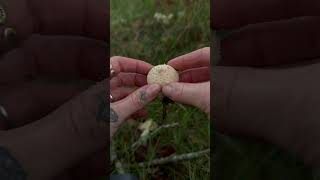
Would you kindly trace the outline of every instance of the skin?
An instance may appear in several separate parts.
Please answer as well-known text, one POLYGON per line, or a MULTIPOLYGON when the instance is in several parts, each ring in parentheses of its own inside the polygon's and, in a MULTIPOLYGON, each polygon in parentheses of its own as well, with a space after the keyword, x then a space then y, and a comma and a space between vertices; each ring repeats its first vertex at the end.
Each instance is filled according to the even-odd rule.
POLYGON ((151 85, 147 85, 147 75, 149 71, 153 66, 143 61, 138 60, 124 57, 119 57, 117 56, 110 59, 111 64, 117 75, 117 76, 111 79, 110 84, 111 89, 111 93, 114 99, 114 102, 110 104, 110 137, 111 139, 119 127, 133 114, 136 116, 144 116, 148 113, 145 108, 146 105, 154 100, 159 94, 161 90, 160 85, 155 84, 151 85))
MULTIPOLYGON (((67 135, 70 129, 57 128, 55 133, 51 133, 56 128, 50 127, 57 118, 68 121, 66 112, 71 110, 71 106, 67 105, 63 108, 70 110, 58 110, 62 114, 56 113, 55 118, 47 116, 66 102, 84 91, 96 81, 101 81, 106 78, 105 67, 101 64, 106 64, 105 60, 108 56, 105 47, 108 40, 108 28, 103 29, 107 23, 101 20, 108 17, 104 7, 108 7, 107 1, 92 1, 88 4, 85 0, 76 1, 70 0, 59 3, 48 1, 33 0, 28 2, 24 1, 11 1, 3 2, 7 15, 6 21, 0 28, 1 34, 9 31, 5 27, 14 27, 17 37, 7 39, 5 35, 0 37, 0 51, 1 55, 0 68, 0 97, 1 103, 9 114, 9 119, 5 122, 1 122, 1 146, 8 148, 13 155, 23 166, 28 173, 30 178, 36 179, 40 177, 44 179, 54 176, 60 176, 56 179, 72 179, 80 177, 79 179, 90 179, 104 174, 105 164, 105 145, 96 145, 91 148, 76 146, 75 147, 86 149, 86 153, 79 151, 74 153, 74 157, 68 156, 71 154, 63 150, 71 142, 77 142, 80 135, 67 140, 63 138, 59 144, 53 143, 49 145, 45 143, 50 141, 57 132, 61 131, 62 137, 67 135), (29 151, 24 145, 24 139, 18 134, 23 134, 33 146, 35 150, 29 151), (50 147, 56 150, 57 158, 51 159, 41 156, 45 154, 50 155, 50 147), (33 136, 31 130, 43 129, 41 138, 33 136), (40 162, 44 158, 51 162, 40 162), (89 5, 87 9, 80 8, 85 5, 89 5), (58 8, 60 13, 55 13, 58 8), (79 64, 73 67, 72 64, 79 64), (34 157, 32 160, 27 157, 34 157)), ((81 122, 85 118, 80 118, 74 125, 81 122)), ((78 133, 86 136, 84 130, 78 133)), ((79 110, 75 110, 74 114, 79 114, 79 110)), ((64 126, 62 122, 59 126, 64 126)))
POLYGON ((146 115, 144 105, 152 100, 160 90, 159 86, 150 91, 149 86, 145 86, 145 75, 152 66, 148 64, 124 58, 112 58, 111 60, 118 75, 109 82, 106 69, 109 65, 106 60, 109 56, 106 46, 109 41, 109 29, 105 20, 108 19, 108 1, 100 1, 70 0, 58 2, 49 0, 39 0, 23 1, 14 0, 4 2, 8 16, 4 25, 0 27, 0 34, 6 31, 5 27, 14 27, 17 34, 13 43, 4 37, 0 36, 0 99, 1 105, 5 108, 9 115, 8 119, 0 122, 0 146, 6 148, 10 153, 22 166, 28 175, 28 179, 87 179, 93 179, 106 174, 106 167, 108 147, 107 132, 111 137, 117 129, 128 117, 137 117, 146 115), (116 101, 109 105, 114 114, 110 120, 106 110, 109 88, 116 101), (142 92, 146 94, 142 101, 133 98, 142 92), (125 78, 130 76, 135 78, 125 78))
POLYGON ((185 55, 176 58, 169 61, 168 64, 174 68, 179 71, 180 81, 176 83, 172 83, 163 87, 162 91, 164 95, 177 102, 194 106, 200 109, 210 116, 210 48, 206 48, 200 49, 185 55))
POLYGON ((216 30, 235 30, 220 42, 222 59, 215 68, 213 75, 216 89, 213 90, 216 98, 214 102, 216 120, 215 127, 222 133, 259 139, 275 144, 302 159, 308 165, 318 168, 320 163, 319 144, 314 140, 320 137, 319 131, 318 110, 318 93, 317 79, 319 70, 319 56, 320 48, 319 43, 320 1, 312 1, 305 3, 299 0, 288 1, 282 0, 264 0, 260 1, 248 0, 243 1, 231 0, 214 0, 212 4, 212 15, 215 19, 210 26, 216 30), (236 77, 236 83, 233 83, 232 77, 236 77))
POLYGON ((117 113, 111 108, 110 109, 110 122, 112 123, 116 123, 118 121, 119 117, 117 113))

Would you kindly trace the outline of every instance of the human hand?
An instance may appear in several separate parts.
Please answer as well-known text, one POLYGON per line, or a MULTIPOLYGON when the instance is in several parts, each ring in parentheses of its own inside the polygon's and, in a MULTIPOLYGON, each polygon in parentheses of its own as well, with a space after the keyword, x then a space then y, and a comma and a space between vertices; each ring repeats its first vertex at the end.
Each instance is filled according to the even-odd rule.
POLYGON ((174 68, 179 71, 180 81, 176 83, 172 83, 163 87, 162 91, 164 95, 177 102, 194 106, 200 109, 209 115, 210 115, 210 48, 204 48, 185 55, 181 56, 169 61, 168 64, 174 68))
POLYGON ((307 163, 318 167, 320 163, 320 145, 313 140, 320 137, 318 115, 318 109, 312 107, 318 107, 319 98, 316 78, 319 71, 320 40, 320 22, 319 13, 320 4, 318 0, 298 6, 290 6, 300 2, 296 0, 288 2, 283 0, 271 1, 266 0, 260 1, 248 0, 240 2, 233 0, 215 0, 212 4, 213 17, 212 26, 216 31, 230 29, 221 40, 220 45, 221 60, 214 69, 213 81, 215 85, 213 90, 216 98, 215 102, 215 127, 224 133, 262 139, 285 149, 300 157, 307 163))
POLYGON ((120 126, 129 117, 135 114, 135 116, 144 116, 147 112, 145 106, 153 100, 159 95, 161 89, 159 84, 155 84, 151 85, 147 85, 147 75, 149 71, 153 66, 143 61, 122 57, 112 57, 110 61, 113 69, 117 75, 111 79, 110 84, 111 94, 113 98, 112 102, 110 105, 110 138, 112 138, 115 133, 120 126))
POLYGON ((5 8, 7 20, 0 26, 0 51, 1 55, 0 64, 0 103, 8 114, 8 118, 2 119, 2 129, 7 131, 1 131, 0 142, 1 148, 5 147, 23 167, 30 179, 48 179, 54 176, 58 179, 89 179, 104 175, 106 171, 106 153, 108 144, 106 140, 107 126, 96 120, 97 106, 101 99, 96 95, 106 96, 106 90, 109 85, 107 80, 93 87, 94 83, 107 78, 108 57, 107 48, 108 33, 107 18, 108 1, 93 1, 75 0, 61 1, 37 0, 30 2, 13 0, 0 3, 5 8))

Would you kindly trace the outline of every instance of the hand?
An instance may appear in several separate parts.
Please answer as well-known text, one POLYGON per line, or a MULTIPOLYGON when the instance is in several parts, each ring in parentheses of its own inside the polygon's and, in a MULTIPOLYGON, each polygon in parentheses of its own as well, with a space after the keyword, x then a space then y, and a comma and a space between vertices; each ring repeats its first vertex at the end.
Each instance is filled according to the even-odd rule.
POLYGON ((147 75, 152 66, 146 62, 128 58, 122 57, 111 57, 111 62, 113 69, 117 75, 111 79, 110 84, 111 94, 113 98, 113 103, 110 104, 110 138, 112 138, 115 133, 120 126, 127 118, 134 114, 137 116, 142 116, 146 115, 147 111, 144 107, 153 100, 159 95, 161 89, 160 85, 155 84, 151 85, 147 85, 147 75))
POLYGON ((95 85, 95 83, 107 78, 108 56, 106 49, 109 31, 107 20, 108 1, 101 1, 69 0, 65 1, 35 0, 30 2, 13 0, 3 2, 7 16, 6 23, 1 25, 0 51, 1 55, 0 64, 0 102, 8 114, 8 118, 2 121, 2 130, 0 140, 0 146, 7 148, 14 158, 18 160, 28 174, 30 179, 48 179, 54 176, 58 179, 89 179, 104 175, 106 171, 106 162, 107 142, 105 138, 108 131, 105 123, 98 121, 96 117, 98 105, 103 96, 107 97, 106 90, 109 84, 107 80, 95 85), (3 32, 10 32, 7 28, 15 28, 16 34, 3 32))
POLYGON ((177 102, 194 106, 200 109, 209 115, 210 115, 210 48, 204 48, 179 57, 178 57, 168 62, 168 64, 174 68, 179 71, 180 77, 180 82, 176 83, 172 83, 168 85, 163 87, 162 91, 164 95, 177 102))
POLYGON ((290 6, 293 4, 299 4, 300 0, 293 0, 290 3, 284 0, 276 0, 272 3, 268 0, 259 1, 249 0, 241 3, 236 0, 214 0, 211 4, 214 19, 210 26, 215 30, 219 30, 232 29, 232 31, 226 31, 226 35, 221 42, 221 61, 218 65, 225 66, 253 66, 257 67, 283 65, 294 64, 301 62, 309 62, 314 58, 319 57, 319 50, 320 46, 317 40, 320 38, 319 31, 320 12, 318 10, 320 3, 317 1, 306 3, 302 6, 290 6))
POLYGON ((213 90, 217 98, 215 106, 215 127, 220 131, 231 134, 242 135, 262 139, 277 145, 299 156, 306 162, 314 166, 320 166, 320 145, 313 140, 320 137, 319 129, 320 127, 317 107, 319 100, 317 78, 319 70, 320 40, 319 32, 320 28, 320 12, 316 10, 320 8, 319 0, 300 6, 290 6, 300 2, 296 0, 289 2, 282 0, 272 3, 268 0, 259 1, 248 0, 244 3, 233 0, 215 0, 212 4, 213 18, 212 25, 215 30, 230 29, 236 29, 221 40, 221 61, 215 69, 214 81, 215 85, 213 90), (249 67, 238 67, 236 66, 251 66, 249 67))

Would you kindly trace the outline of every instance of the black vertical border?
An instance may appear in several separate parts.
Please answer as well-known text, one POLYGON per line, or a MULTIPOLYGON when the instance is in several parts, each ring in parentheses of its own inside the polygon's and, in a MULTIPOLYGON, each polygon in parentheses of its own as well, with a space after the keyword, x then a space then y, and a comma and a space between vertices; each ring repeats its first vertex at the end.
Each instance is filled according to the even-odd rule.
MULTIPOLYGON (((213 78, 214 62, 213 55, 214 51, 213 50, 213 41, 211 41, 210 46, 210 60, 211 58, 210 67, 211 67, 210 78, 210 179, 214 179, 214 162, 213 158, 214 154, 214 139, 213 122, 212 114, 213 110, 213 80, 212 82, 213 78)), ((213 28, 213 0, 210 0, 210 26, 211 37, 212 39, 213 35, 214 32, 212 26, 213 28)))
MULTIPOLYGON (((107 2, 107 9, 106 7, 107 15, 107 20, 106 18, 107 24, 107 28, 106 28, 108 36, 107 37, 107 49, 106 47, 107 55, 107 60, 106 58, 107 67, 108 69, 106 69, 108 82, 108 86, 106 88, 107 98, 106 100, 109 106, 108 105, 107 111, 109 115, 108 117, 110 120, 110 101, 109 97, 110 93, 110 56, 110 42, 111 44, 110 37, 110 31, 111 33, 110 27, 111 29, 110 22, 111 22, 110 15, 110 0, 106 0, 107 2)), ((106 169, 107 179, 109 180, 109 174, 111 170, 110 150, 111 143, 110 138, 110 123, 107 123, 107 133, 106 138, 107 138, 106 142, 108 143, 106 155, 106 169)))

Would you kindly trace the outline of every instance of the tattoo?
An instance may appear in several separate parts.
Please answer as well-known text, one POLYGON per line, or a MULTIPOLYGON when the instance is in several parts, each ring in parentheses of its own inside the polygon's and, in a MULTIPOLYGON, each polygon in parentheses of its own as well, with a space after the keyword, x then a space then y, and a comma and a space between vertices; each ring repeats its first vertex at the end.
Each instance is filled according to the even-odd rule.
POLYGON ((108 110, 108 106, 107 101, 105 97, 105 93, 104 91, 102 97, 100 93, 99 97, 100 101, 101 101, 99 107, 98 106, 98 111, 97 115, 96 120, 99 121, 106 123, 108 123, 108 120, 110 123, 114 123, 118 121, 119 117, 117 113, 110 107, 110 113, 108 110))
POLYGON ((119 117, 117 113, 110 107, 110 122, 114 123, 117 122, 119 117))
POLYGON ((3 180, 26 180, 27 176, 26 172, 24 170, 20 164, 10 153, 6 148, 2 147, 0 147, 0 179, 3 180))
POLYGON ((98 109, 97 118, 96 116, 97 121, 101 121, 107 123, 108 121, 109 116, 107 108, 108 106, 107 101, 103 98, 102 98, 99 106, 98 109))
POLYGON ((148 97, 147 99, 147 95, 145 91, 140 91, 140 100, 145 103, 146 101, 147 103, 148 97))

